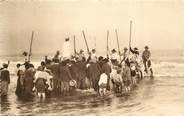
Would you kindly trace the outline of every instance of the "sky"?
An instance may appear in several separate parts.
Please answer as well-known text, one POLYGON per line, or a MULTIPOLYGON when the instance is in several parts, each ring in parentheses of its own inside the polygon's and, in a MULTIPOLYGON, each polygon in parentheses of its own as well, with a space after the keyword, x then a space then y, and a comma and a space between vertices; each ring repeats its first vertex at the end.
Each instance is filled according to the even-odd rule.
POLYGON ((76 46, 77 50, 82 49, 86 50, 85 42, 81 31, 84 30, 90 50, 95 47, 99 52, 106 51, 106 46, 107 30, 109 30, 109 45, 110 49, 117 48, 117 44, 115 32, 115 29, 117 29, 120 46, 120 50, 128 46, 130 29, 130 20, 132 20, 132 41, 131 45, 140 49, 143 49, 145 45, 149 46, 151 50, 166 49, 183 49, 184 43, 184 1, 182 0, 0 0, 0 55, 9 54, 20 54, 24 51, 28 51, 31 37, 31 32, 34 31, 33 54, 44 53, 52 53, 58 50, 62 50, 62 45, 65 38, 69 37, 73 49, 73 37, 75 34, 76 42, 76 46))

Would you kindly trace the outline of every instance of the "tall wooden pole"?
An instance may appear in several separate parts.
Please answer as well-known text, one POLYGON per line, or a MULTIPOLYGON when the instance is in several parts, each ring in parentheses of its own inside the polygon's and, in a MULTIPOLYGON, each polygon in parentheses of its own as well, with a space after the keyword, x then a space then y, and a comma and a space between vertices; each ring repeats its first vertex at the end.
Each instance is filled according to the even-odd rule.
POLYGON ((94 39, 94 47, 96 50, 96 36, 94 39))
POLYGON ((116 37, 117 41, 118 49, 120 60, 121 62, 121 57, 120 50, 119 41, 117 29, 115 29, 116 37))
POLYGON ((132 36, 132 21, 130 21, 130 29, 129 42, 129 55, 130 53, 131 42, 132 36))
POLYGON ((74 56, 76 56, 76 51, 77 53, 76 49, 76 45, 75 38, 75 34, 74 37, 74 56))
POLYGON ((28 57, 28 62, 32 61, 31 60, 32 50, 32 46, 34 35, 34 31, 32 31, 31 38, 30 47, 28 57))
POLYGON ((107 30, 107 52, 106 50, 107 53, 106 54, 108 59, 109 55, 109 44, 108 46, 109 40, 109 30, 107 30))
POLYGON ((87 41, 85 35, 84 31, 82 31, 85 42, 87 48, 88 54, 90 53, 87 41))

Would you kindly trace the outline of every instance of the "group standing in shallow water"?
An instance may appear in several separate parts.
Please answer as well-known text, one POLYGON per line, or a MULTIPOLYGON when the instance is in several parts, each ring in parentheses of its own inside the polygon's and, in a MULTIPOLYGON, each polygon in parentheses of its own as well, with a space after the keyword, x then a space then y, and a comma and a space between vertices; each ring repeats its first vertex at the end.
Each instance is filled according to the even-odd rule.
MULTIPOLYGON (((137 82, 143 78, 145 73, 151 77, 153 77, 153 71, 151 67, 151 63, 150 58, 151 54, 149 50, 148 51, 148 46, 146 46, 141 58, 137 48, 132 49, 130 46, 130 51, 133 53, 130 56, 127 48, 124 48, 124 52, 121 55, 121 62, 117 53, 114 48, 110 57, 105 58, 101 56, 97 57, 95 48, 89 53, 88 57, 85 57, 83 49, 79 51, 81 52, 75 54, 75 56, 72 56, 70 50, 70 46, 67 42, 70 40, 66 39, 66 42, 63 47, 63 53, 61 56, 59 51, 57 51, 53 59, 50 59, 46 56, 44 61, 41 62, 40 66, 36 68, 29 62, 25 62, 23 65, 17 64, 17 77, 18 75, 16 91, 15 92, 17 96, 22 97, 26 97, 24 96, 31 97, 37 96, 40 98, 44 99, 49 96, 61 96, 61 95, 65 96, 75 94, 75 90, 78 89, 85 90, 93 88, 100 96, 106 95, 106 92, 109 91, 117 93, 129 92, 133 86, 137 85, 137 82), (24 66, 24 69, 20 68, 24 66)), ((7 87, 10 81, 8 73, 7 66, 4 65, 4 69, 1 72, 0 78, 1 80, 1 85, 6 85, 1 87, 1 95, 6 95, 8 90, 7 87), (2 93, 5 91, 6 94, 2 93)))

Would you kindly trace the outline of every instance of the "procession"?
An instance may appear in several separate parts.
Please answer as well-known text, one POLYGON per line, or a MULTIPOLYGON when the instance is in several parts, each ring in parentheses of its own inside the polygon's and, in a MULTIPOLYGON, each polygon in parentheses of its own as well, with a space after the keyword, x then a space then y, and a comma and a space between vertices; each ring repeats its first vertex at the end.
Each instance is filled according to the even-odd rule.
MULTIPOLYGON (((106 56, 98 56, 96 49, 89 50, 87 40, 83 31, 84 38, 86 43, 87 51, 86 54, 82 48, 78 52, 75 47, 75 37, 74 40, 74 50, 70 49, 72 44, 69 38, 65 38, 62 48, 62 52, 58 50, 52 58, 48 58, 46 55, 40 63, 40 66, 36 67, 31 63, 31 53, 33 37, 33 32, 31 38, 30 53, 24 52, 23 54, 25 57, 25 62, 22 64, 17 63, 16 67, 17 83, 15 93, 18 97, 23 98, 31 98, 36 97, 40 99, 44 99, 48 97, 59 96, 71 96, 75 94, 77 90, 88 90, 93 89, 99 97, 104 97, 108 95, 107 93, 116 94, 128 94, 134 88, 138 86, 139 82, 145 78, 153 79, 153 72, 150 57, 151 57, 151 53, 148 46, 145 46, 143 53, 139 53, 139 49, 129 46, 129 48, 125 47, 122 53, 118 50, 115 49, 109 50, 108 41, 108 31, 107 34, 107 52, 106 56)), ((8 86, 11 82, 10 71, 9 73, 8 66, 10 62, 9 60, 8 63, 3 63, 1 70, 0 81, 1 79, 1 96, 8 96, 8 86)), ((118 49, 120 47, 119 42, 118 45, 118 49)), ((116 41, 118 42, 118 36, 116 41)))

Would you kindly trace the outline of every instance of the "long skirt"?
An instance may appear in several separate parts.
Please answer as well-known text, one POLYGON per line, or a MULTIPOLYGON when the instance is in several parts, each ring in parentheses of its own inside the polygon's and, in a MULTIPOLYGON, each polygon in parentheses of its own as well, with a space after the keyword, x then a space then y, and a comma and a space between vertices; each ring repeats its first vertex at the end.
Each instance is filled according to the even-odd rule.
POLYGON ((7 95, 8 91, 8 81, 1 81, 1 96, 3 96, 7 95))
POLYGON ((99 88, 98 81, 100 81, 96 78, 92 78, 92 85, 95 91, 98 92, 99 88))
POLYGON ((23 85, 21 85, 20 78, 21 77, 18 77, 16 91, 15 92, 17 96, 21 96, 23 94, 24 88, 23 90, 23 85))

